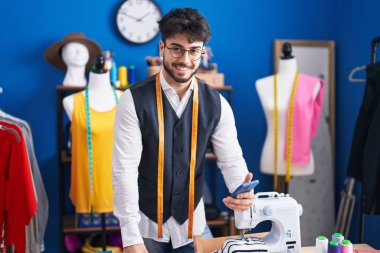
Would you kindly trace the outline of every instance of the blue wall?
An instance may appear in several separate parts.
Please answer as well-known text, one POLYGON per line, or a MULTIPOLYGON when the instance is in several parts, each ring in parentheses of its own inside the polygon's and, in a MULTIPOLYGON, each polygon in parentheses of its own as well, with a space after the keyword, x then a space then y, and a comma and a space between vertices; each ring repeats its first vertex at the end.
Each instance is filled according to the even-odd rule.
MULTIPOLYGON (((339 0, 337 8, 337 28, 336 34, 337 48, 336 63, 337 61, 336 90, 336 100, 337 116, 336 120, 337 128, 336 134, 337 152, 337 174, 336 178, 337 184, 337 190, 343 187, 342 183, 346 175, 348 160, 355 123, 363 97, 365 85, 364 83, 352 83, 348 81, 348 76, 352 69, 358 66, 370 64, 370 60, 371 42, 374 37, 380 36, 380 28, 378 25, 378 12, 380 5, 380 1, 371 1, 339 0)), ((374 231, 378 231, 380 227, 380 216, 374 217, 375 216, 366 218, 365 229, 365 241, 379 250, 380 244, 379 235, 374 231)), ((359 209, 360 199, 357 199, 355 209, 353 224, 351 228, 351 238, 358 239, 359 233, 359 209)), ((360 183, 355 190, 356 194, 360 196, 360 183)), ((365 70, 356 77, 365 78, 365 70)))
MULTIPOLYGON (((209 44, 212 48, 215 56, 213 61, 218 63, 219 71, 225 73, 226 84, 233 85, 233 105, 240 142, 249 168, 261 182, 260 190, 271 188, 272 178, 259 173, 259 158, 266 130, 264 116, 253 84, 256 79, 273 73, 273 59, 272 48, 274 39, 286 39, 337 40, 337 158, 338 173, 337 181, 341 182, 344 176, 351 134, 361 98, 357 94, 362 92, 363 85, 348 84, 346 76, 352 67, 368 62, 370 40, 379 27, 369 23, 376 16, 375 9, 368 3, 323 0, 314 1, 290 0, 286 1, 274 0, 262 1, 242 0, 236 1, 222 0, 157 0, 164 13, 175 7, 190 6, 197 9, 207 17, 212 28, 213 36, 209 44)), ((32 125, 37 156, 50 202, 50 216, 46 235, 47 253, 58 252, 59 233, 58 226, 58 176, 56 142, 56 107, 55 86, 61 83, 64 73, 52 67, 44 60, 43 53, 47 47, 71 32, 83 32, 88 37, 98 42, 103 49, 110 49, 115 52, 118 65, 136 65, 139 80, 146 76, 144 57, 148 55, 158 55, 158 38, 145 45, 138 46, 129 44, 120 37, 115 27, 115 11, 122 1, 76 1, 72 0, 62 1, 34 1, 5 1, 0 9, 0 19, 3 26, 0 42, 0 86, 4 88, 4 94, 0 95, 0 108, 6 112, 26 120, 32 125)))

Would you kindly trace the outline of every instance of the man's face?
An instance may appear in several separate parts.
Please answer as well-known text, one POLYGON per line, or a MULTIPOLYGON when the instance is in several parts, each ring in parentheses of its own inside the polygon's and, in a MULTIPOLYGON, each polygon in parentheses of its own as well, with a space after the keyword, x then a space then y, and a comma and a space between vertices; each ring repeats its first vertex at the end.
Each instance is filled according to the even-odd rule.
POLYGON ((164 78, 168 78, 177 83, 187 83, 191 79, 198 69, 200 64, 200 59, 194 60, 190 58, 188 51, 183 51, 183 55, 179 57, 174 53, 179 49, 192 50, 192 54, 196 50, 202 50, 204 42, 200 41, 189 43, 186 34, 178 34, 171 37, 166 40, 166 47, 163 41, 160 41, 160 54, 163 58, 164 75, 166 71, 167 76, 164 78), (172 56, 176 55, 178 58, 172 56))

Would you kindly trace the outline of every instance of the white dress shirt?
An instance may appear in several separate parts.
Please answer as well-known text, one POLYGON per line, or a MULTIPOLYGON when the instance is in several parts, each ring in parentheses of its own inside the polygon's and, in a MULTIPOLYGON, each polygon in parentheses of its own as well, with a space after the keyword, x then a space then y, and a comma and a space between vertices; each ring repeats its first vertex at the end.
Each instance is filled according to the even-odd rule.
MULTIPOLYGON (((115 121, 114 136, 115 136, 112 162, 113 172, 114 200, 114 215, 119 219, 120 223, 123 245, 125 247, 143 242, 143 238, 149 238, 161 242, 167 242, 171 241, 173 248, 178 248, 192 242, 192 239, 187 239, 188 221, 184 222, 181 226, 172 216, 163 224, 163 238, 157 238, 157 223, 151 220, 139 210, 138 179, 138 167, 140 163, 142 150, 142 138, 138 119, 131 91, 127 90, 120 99, 117 109, 115 121)), ((217 164, 221 171, 229 191, 232 192, 242 183, 248 171, 246 163, 242 155, 242 151, 237 139, 237 134, 232 110, 230 106, 223 96, 220 96, 221 102, 221 117, 211 137, 212 146, 217 157, 217 164)), ((168 84, 161 71, 160 76, 161 86, 165 95, 179 118, 180 118, 187 104, 193 89, 193 84, 192 82, 181 101, 175 90, 168 84)), ((206 224, 203 197, 195 209, 194 214, 193 235, 200 235, 204 231, 206 224)), ((156 208, 156 203, 152 208, 156 208)))

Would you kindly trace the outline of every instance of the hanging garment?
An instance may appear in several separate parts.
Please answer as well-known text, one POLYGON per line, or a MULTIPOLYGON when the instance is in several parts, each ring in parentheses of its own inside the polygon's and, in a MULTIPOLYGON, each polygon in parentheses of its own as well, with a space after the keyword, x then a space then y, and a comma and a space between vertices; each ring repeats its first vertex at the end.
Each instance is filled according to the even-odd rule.
POLYGON ((0 238, 0 242, 4 239, 6 245, 14 245, 17 252, 25 253, 25 229, 37 210, 37 205, 29 161, 23 134, 18 126, 0 120, 0 125, 7 129, 0 129, 0 221, 1 227, 4 223, 4 238, 0 238))
POLYGON ((38 206, 37 212, 30 223, 27 228, 26 241, 26 252, 34 253, 43 251, 44 247, 44 237, 46 229, 48 219, 49 209, 49 205, 47 195, 42 179, 38 163, 35 154, 32 133, 29 124, 25 121, 8 114, 0 110, 0 120, 15 124, 20 127, 25 138, 26 146, 30 163, 38 206))
POLYGON ((380 214, 380 202, 379 198, 380 186, 380 117, 380 62, 366 66, 366 71, 367 79, 367 83, 364 96, 356 123, 353 136, 348 167, 348 176, 352 177, 362 182, 362 192, 366 197, 365 201, 364 212, 366 214, 380 214))
MULTIPOLYGON (((92 151, 93 170, 92 172, 94 200, 93 207, 93 211, 97 213, 112 212, 113 208, 112 164, 112 153, 114 134, 113 132, 116 109, 116 105, 113 109, 103 112, 99 112, 90 108, 92 151)), ((71 180, 70 197, 75 207, 77 213, 91 213, 90 186, 90 175, 88 158, 85 98, 83 92, 74 94, 74 105, 71 130, 72 132, 72 145, 71 180)))

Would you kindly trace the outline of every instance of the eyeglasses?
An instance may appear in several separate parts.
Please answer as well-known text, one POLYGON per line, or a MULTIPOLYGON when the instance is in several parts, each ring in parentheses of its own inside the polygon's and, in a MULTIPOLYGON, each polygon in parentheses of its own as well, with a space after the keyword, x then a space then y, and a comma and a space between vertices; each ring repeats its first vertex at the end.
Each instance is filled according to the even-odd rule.
POLYGON ((184 52, 188 52, 188 54, 191 60, 196 61, 200 59, 202 54, 204 54, 203 48, 199 48, 185 49, 181 47, 177 46, 169 47, 165 44, 163 45, 170 50, 170 53, 172 57, 176 58, 180 58, 183 56, 184 52))

